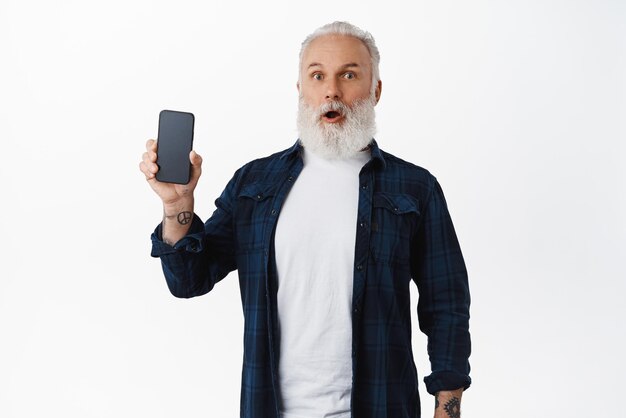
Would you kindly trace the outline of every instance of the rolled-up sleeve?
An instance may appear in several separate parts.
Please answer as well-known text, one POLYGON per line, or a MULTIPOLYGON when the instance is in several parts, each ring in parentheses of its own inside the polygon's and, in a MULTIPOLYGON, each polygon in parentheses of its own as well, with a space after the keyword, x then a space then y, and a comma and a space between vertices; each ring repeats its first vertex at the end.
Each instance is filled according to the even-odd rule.
POLYGON ((470 298, 467 271, 455 230, 450 216, 442 189, 436 178, 432 177, 432 187, 422 213, 422 217, 413 238, 411 260, 412 276, 418 287, 419 297, 417 310, 420 330, 428 337, 428 351, 432 373, 424 378, 427 391, 432 395, 441 390, 467 389, 471 384, 469 359, 471 348, 469 329, 469 318, 470 298))
POLYGON ((187 234, 172 246, 166 243, 162 239, 162 223, 159 224, 151 235, 152 246, 151 255, 153 257, 163 257, 171 254, 175 254, 181 251, 197 252, 202 246, 202 233, 204 230, 204 225, 201 219, 194 213, 191 225, 187 234))

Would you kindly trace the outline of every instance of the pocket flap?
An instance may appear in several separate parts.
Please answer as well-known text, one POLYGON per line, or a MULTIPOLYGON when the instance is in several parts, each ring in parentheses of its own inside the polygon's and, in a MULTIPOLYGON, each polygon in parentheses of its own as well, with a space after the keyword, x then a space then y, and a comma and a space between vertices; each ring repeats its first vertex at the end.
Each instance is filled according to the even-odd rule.
POLYGON ((245 197, 253 199, 257 201, 261 201, 276 194, 277 184, 275 183, 255 182, 244 185, 239 193, 238 197, 245 197))
POLYGON ((373 194, 373 203, 374 207, 382 207, 396 214, 404 214, 413 212, 419 215, 419 203, 418 199, 410 195, 406 194, 378 193, 373 194))

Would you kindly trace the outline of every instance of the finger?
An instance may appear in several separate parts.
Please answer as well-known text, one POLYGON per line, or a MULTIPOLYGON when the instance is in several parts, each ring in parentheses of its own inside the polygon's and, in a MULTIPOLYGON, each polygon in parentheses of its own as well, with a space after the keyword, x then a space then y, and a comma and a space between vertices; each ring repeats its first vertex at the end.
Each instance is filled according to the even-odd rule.
POLYGON ((146 143, 146 150, 156 152, 157 150, 156 140, 154 139, 149 139, 146 143))
POLYGON ((156 141, 153 139, 149 139, 146 143, 147 156, 149 157, 149 161, 154 162, 156 162, 157 158, 157 148, 156 141))
POLYGON ((150 172, 155 173, 158 171, 158 166, 155 162, 157 158, 153 159, 150 156, 150 152, 145 152, 143 155, 143 161, 145 165, 145 166, 150 172))
POLYGON ((153 179, 155 175, 155 174, 150 171, 143 160, 139 164, 140 171, 143 173, 147 180, 153 179))
POLYGON ((191 164, 194 166, 201 166, 203 159, 202 161, 202 157, 193 150, 192 150, 189 155, 191 164))
POLYGON ((197 181, 201 174, 201 171, 202 157, 194 151, 192 150, 189 155, 190 160, 191 164, 191 176, 193 180, 193 181, 197 181))

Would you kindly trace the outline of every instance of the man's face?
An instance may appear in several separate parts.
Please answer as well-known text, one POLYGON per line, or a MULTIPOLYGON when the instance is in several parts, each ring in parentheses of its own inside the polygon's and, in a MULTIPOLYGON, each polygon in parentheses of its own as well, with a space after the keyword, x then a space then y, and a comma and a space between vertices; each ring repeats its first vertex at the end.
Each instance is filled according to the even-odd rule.
MULTIPOLYGON (((351 107, 355 101, 369 99, 371 92, 372 72, 370 55, 365 45, 358 39, 350 36, 336 35, 325 35, 313 40, 304 51, 300 71, 300 81, 298 88, 301 97, 308 106, 316 108, 328 102, 339 101, 351 107)), ((321 121, 326 124, 342 123, 344 118, 339 112, 331 112, 321 116, 321 121)), ((377 102, 380 96, 381 85, 379 81, 375 93, 375 101, 377 102)))

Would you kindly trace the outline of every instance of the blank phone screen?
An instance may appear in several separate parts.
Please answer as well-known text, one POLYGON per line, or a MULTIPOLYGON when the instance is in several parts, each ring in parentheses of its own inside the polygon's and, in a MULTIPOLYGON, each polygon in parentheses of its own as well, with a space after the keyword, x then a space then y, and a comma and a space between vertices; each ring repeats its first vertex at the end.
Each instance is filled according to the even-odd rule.
POLYGON ((159 170, 156 177, 158 181, 182 184, 189 183, 190 169, 189 154, 192 148, 194 123, 194 116, 192 113, 164 110, 160 113, 159 120, 159 129, 157 143, 157 163, 159 170))

